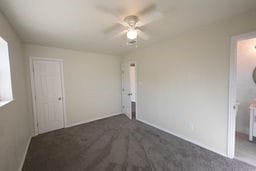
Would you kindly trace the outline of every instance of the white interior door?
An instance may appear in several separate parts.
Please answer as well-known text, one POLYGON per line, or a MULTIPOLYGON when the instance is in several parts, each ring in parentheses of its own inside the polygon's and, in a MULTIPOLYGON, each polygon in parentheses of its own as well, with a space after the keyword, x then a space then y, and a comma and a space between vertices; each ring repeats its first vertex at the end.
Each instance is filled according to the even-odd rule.
POLYGON ((64 109, 63 96, 62 73, 62 61, 47 60, 35 59, 33 61, 34 79, 35 107, 37 118, 38 134, 62 128, 64 127, 64 109))
POLYGON ((130 119, 132 118, 131 101, 131 95, 130 80, 129 65, 130 67, 129 62, 127 62, 122 64, 122 112, 127 115, 130 119))

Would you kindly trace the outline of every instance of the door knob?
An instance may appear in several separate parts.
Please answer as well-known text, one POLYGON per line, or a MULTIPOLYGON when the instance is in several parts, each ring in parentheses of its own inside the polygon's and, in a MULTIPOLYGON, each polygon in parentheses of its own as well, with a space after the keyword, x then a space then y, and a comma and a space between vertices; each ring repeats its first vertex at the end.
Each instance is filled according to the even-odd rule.
POLYGON ((63 98, 59 97, 58 100, 61 100, 63 98))
POLYGON ((128 96, 131 96, 132 94, 133 93, 128 93, 128 96))

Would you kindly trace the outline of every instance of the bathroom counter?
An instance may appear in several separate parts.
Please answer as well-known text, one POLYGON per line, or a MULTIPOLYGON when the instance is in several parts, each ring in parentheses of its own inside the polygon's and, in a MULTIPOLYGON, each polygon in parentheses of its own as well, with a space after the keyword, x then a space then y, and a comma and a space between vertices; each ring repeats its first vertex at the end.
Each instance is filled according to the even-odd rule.
POLYGON ((253 141, 253 137, 256 137, 256 101, 255 101, 251 103, 249 109, 250 107, 250 123, 249 136, 249 140, 252 141, 253 141))

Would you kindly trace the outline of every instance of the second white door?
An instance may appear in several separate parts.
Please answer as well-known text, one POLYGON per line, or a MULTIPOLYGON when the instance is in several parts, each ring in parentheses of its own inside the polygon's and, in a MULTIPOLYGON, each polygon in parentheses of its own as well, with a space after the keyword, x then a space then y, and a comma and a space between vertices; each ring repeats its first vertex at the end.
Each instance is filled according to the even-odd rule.
POLYGON ((64 127, 64 109, 63 96, 62 65, 62 61, 55 60, 39 59, 32 59, 34 83, 35 106, 35 110, 37 117, 37 126, 39 134, 54 130, 59 129, 64 127))

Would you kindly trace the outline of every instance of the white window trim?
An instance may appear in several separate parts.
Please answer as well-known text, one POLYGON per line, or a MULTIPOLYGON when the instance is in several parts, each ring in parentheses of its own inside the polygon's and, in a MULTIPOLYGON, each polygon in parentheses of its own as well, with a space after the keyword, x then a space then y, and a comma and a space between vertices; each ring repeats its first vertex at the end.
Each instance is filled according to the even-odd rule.
POLYGON ((16 100, 12 99, 10 100, 0 100, 0 107, 5 107, 3 106, 7 105, 12 102, 16 100))
POLYGON ((1 56, 0 60, 3 60, 4 62, 2 66, 1 64, 1 68, 7 69, 7 70, 1 70, 1 77, 4 76, 6 76, 3 78, 8 80, 4 80, 5 81, 9 84, 6 85, 1 83, 3 90, 1 88, 0 93, 0 107, 2 107, 8 104, 14 100, 13 97, 12 83, 11 76, 10 59, 9 54, 9 50, 8 43, 4 38, 0 37, 0 45, 4 47, 3 48, 0 53, 4 56, 1 56), (4 93, 2 93, 6 91, 8 92, 7 95, 4 93), (8 69, 8 72, 7 71, 8 69))

